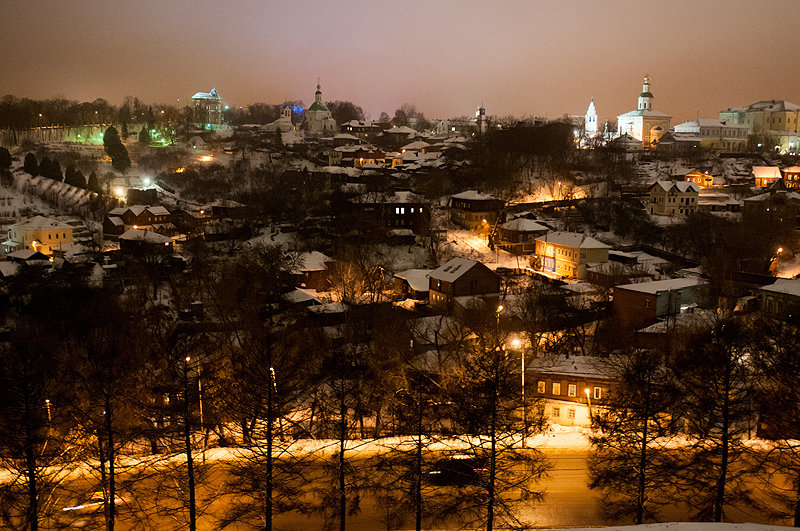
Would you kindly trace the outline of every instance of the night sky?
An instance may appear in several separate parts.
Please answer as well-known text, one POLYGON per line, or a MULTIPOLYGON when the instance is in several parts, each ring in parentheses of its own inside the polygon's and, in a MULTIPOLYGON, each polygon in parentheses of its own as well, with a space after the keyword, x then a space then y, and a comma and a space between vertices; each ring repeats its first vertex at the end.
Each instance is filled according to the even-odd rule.
POLYGON ((383 110, 391 115, 404 102, 412 103, 429 118, 471 115, 482 101, 490 115, 547 116, 582 114, 593 96, 601 122, 635 108, 644 73, 651 75, 655 109, 673 115, 673 124, 699 117, 717 117, 718 110, 771 98, 800 102, 800 1, 709 0, 629 1, 600 0, 542 1, 375 1, 142 1, 0 0, 0 93, 39 99, 61 96, 84 101, 102 97, 118 105, 127 94, 151 103, 185 103, 194 92, 216 87, 226 103, 237 106, 255 102, 279 103, 289 98, 311 104, 318 76, 326 100, 352 100, 375 120, 383 110))

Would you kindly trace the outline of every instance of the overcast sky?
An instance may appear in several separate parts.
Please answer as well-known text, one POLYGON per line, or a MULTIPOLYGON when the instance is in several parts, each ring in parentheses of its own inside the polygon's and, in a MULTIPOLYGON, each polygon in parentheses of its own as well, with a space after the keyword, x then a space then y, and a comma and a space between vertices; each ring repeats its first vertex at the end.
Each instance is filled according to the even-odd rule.
POLYGON ((412 103, 429 118, 469 115, 482 102, 490 115, 547 116, 584 113, 590 99, 594 97, 601 123, 635 107, 644 74, 651 74, 654 109, 673 115, 673 124, 697 117, 716 117, 719 110, 772 98, 800 103, 800 0, 679 0, 655 1, 575 0, 533 1, 462 0, 198 1, 0 0, 0 93, 39 99, 57 96, 89 101, 102 97, 118 105, 127 94, 151 103, 184 103, 195 92, 215 87, 226 103, 237 106, 255 102, 280 103, 288 98, 311 104, 319 76, 325 100, 351 100, 376 119, 382 110, 390 114, 404 102, 412 103))

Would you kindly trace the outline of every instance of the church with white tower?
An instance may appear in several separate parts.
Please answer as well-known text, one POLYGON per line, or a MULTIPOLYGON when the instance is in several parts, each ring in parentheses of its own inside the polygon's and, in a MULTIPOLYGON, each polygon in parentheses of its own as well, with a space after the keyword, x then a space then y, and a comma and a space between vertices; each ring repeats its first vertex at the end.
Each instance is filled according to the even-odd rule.
POLYGON ((641 94, 638 99, 638 109, 617 116, 618 135, 627 134, 641 141, 644 147, 653 147, 658 141, 670 128, 671 116, 652 109, 652 102, 654 98, 650 88, 650 78, 646 74, 641 94))
POLYGON ((597 119, 597 114, 594 103, 593 98, 589 105, 584 118, 584 131, 586 136, 591 137, 595 136, 598 130, 597 119))
POLYGON ((337 128, 336 123, 327 107, 325 105, 322 98, 321 86, 318 81, 315 94, 315 102, 304 112, 305 120, 305 127, 307 132, 313 135, 334 134, 337 128))

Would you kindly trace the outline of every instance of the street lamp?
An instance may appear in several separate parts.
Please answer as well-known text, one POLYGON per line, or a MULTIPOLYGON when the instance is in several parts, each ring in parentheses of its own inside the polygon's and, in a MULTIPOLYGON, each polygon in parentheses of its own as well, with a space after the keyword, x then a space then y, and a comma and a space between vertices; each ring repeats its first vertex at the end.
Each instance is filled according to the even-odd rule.
POLYGON ((592 410, 590 389, 588 388, 589 387, 585 388, 585 393, 587 397, 588 408, 590 424, 592 423, 593 419, 592 410))

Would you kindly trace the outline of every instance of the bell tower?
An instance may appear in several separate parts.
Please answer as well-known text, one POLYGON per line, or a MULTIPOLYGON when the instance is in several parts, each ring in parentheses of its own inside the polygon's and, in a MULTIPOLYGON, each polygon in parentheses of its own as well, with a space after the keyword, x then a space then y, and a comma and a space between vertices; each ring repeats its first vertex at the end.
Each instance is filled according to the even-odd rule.
POLYGON ((644 80, 642 91, 638 99, 638 110, 652 110, 652 103, 653 95, 650 91, 650 80, 649 75, 645 75, 644 80))

